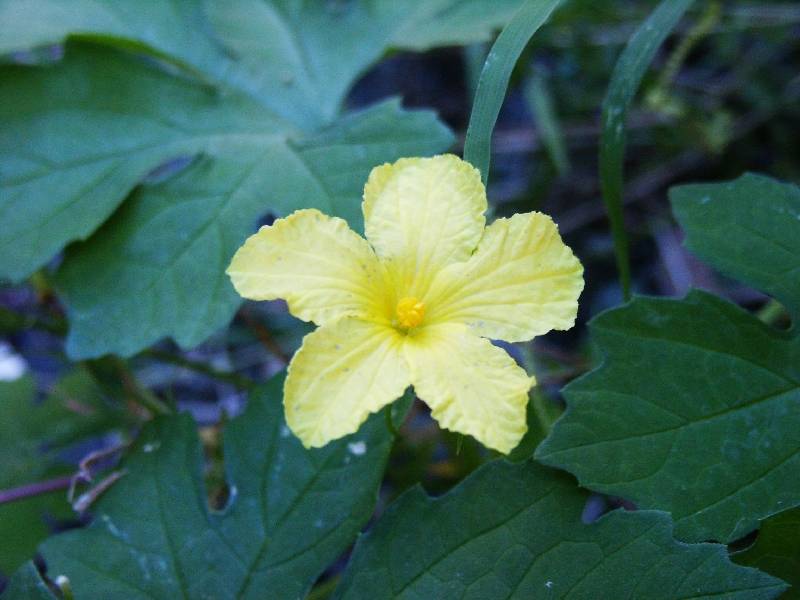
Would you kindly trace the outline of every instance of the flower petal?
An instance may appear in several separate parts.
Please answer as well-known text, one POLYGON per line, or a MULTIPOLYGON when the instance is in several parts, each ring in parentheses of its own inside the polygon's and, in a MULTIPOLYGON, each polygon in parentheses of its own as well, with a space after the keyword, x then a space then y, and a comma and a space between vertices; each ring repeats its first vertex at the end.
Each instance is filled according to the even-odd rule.
POLYGON ((317 447, 356 431, 369 415, 400 397, 410 384, 409 370, 402 349, 403 337, 391 327, 350 318, 345 318, 333 324, 319 328, 305 337, 302 346, 290 363, 284 389, 284 402, 287 424, 306 447, 317 447))
POLYGON ((476 336, 465 326, 457 324, 441 324, 422 328, 406 338, 405 351, 411 371, 411 378, 417 395, 431 407, 433 417, 444 428, 472 436, 486 446, 507 454, 517 445, 527 429, 526 412, 529 390, 534 381, 507 353, 486 339, 476 336))
POLYGON ((299 318, 322 325, 332 322, 344 316, 353 316, 373 320, 386 320, 387 304, 381 293, 384 288, 382 270, 378 260, 368 243, 349 228, 344 220, 327 216, 313 209, 297 211, 252 235, 236 253, 227 271, 238 293, 243 297, 255 300, 286 299, 291 313, 299 318))
POLYGON ((474 255, 465 263, 452 266, 439 274, 430 291, 427 304, 429 322, 455 322, 467 324, 479 335, 511 342, 528 340, 553 329, 564 330, 573 327, 577 313, 578 299, 584 286, 582 265, 560 238, 557 227, 550 217, 540 213, 524 213, 497 220, 487 228, 474 255))
POLYGON ((379 256, 387 262, 400 295, 421 297, 438 269, 453 262, 462 261, 469 257, 480 239, 485 224, 486 196, 479 172, 473 166, 453 155, 442 155, 429 158, 408 158, 374 168, 365 187, 363 206, 366 236, 379 256))

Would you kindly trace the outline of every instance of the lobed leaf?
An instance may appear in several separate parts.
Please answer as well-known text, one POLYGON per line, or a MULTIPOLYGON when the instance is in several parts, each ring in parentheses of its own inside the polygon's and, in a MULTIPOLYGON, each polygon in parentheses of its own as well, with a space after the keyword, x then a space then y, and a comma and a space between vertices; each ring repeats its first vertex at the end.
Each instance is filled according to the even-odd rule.
POLYGON ((391 506, 373 529, 360 538, 336 596, 340 600, 367 598, 455 598, 488 600, 542 598, 640 598, 677 600, 683 598, 776 598, 786 587, 782 582, 752 569, 742 569, 729 562, 724 546, 710 544, 688 545, 673 541, 669 516, 664 513, 652 511, 628 512, 616 511, 587 526, 580 520, 587 494, 577 488, 569 477, 529 462, 515 465, 497 460, 481 468, 445 496, 433 499, 417 488, 410 490, 391 506))
POLYGON ((81 359, 111 353, 129 355, 169 334, 185 346, 195 345, 229 321, 240 302, 223 273, 231 256, 266 211, 287 212, 302 206, 314 206, 359 223, 358 198, 371 166, 401 155, 434 153, 450 144, 450 133, 428 112, 403 112, 394 100, 349 116, 314 134, 300 134, 243 95, 220 96, 212 91, 180 81, 121 55, 102 54, 92 48, 74 48, 55 72, 9 67, 18 85, 2 88, 11 98, 0 118, 10 125, 0 134, 0 155, 11 156, 0 213, 6 225, 0 234, 6 276, 19 279, 70 239, 89 236, 143 176, 170 157, 203 155, 177 178, 140 188, 117 216, 92 239, 69 252, 58 280, 72 323, 67 352, 81 359), (80 90, 73 89, 76 79, 85 83, 80 90))
MULTIPOLYGON (((55 280, 71 321, 66 350, 75 359, 113 353, 129 356, 167 335, 189 348, 229 322, 241 301, 223 273, 235 251, 268 209, 283 214, 300 207, 314 207, 360 224, 359 195, 371 167, 401 154, 432 153, 449 143, 450 135, 429 112, 404 112, 394 100, 349 116, 313 135, 283 131, 267 111, 243 97, 223 99, 205 90, 180 87, 180 96, 174 100, 186 110, 175 113, 163 99, 176 91, 174 79, 121 56, 113 57, 82 49, 65 59, 64 86, 75 79, 70 69, 79 70, 90 83, 124 92, 124 99, 111 102, 124 104, 142 146, 156 144, 165 156, 180 150, 204 153, 188 167, 165 182, 142 186, 88 242, 71 247, 55 280)), ((87 146, 81 158, 81 176, 87 168, 96 169, 110 186, 119 189, 134 162, 130 151, 117 158, 114 146, 106 156, 98 155, 96 146, 87 146)), ((82 108, 61 118, 52 131, 68 145, 67 133, 81 126, 86 138, 95 113, 107 110, 103 102, 94 109, 87 98, 75 98, 82 108)), ((65 206, 55 206, 49 197, 45 203, 57 215, 70 208, 69 202, 87 202, 94 194, 107 201, 101 184, 91 194, 67 198, 65 206)), ((62 234, 78 222, 51 219, 51 227, 62 234)), ((38 197, 35 190, 20 189, 19 202, 38 197)), ((7 247, 22 252, 31 245, 14 239, 7 247)), ((39 239, 54 241, 56 235, 43 237, 41 228, 32 233, 39 239)), ((103 136, 105 128, 97 123, 96 136, 103 136)), ((88 207, 88 214, 97 217, 96 207, 88 207)))
POLYGON ((4 158, 0 170, 0 216, 5 224, 0 234, 0 276, 20 281, 73 239, 85 239, 114 211, 133 187, 155 168, 171 159, 207 152, 214 156, 270 147, 287 138, 281 121, 259 105, 240 95, 223 98, 211 90, 170 76, 141 62, 117 53, 104 53, 95 47, 70 47, 63 64, 35 69, 12 65, 1 67, 3 79, 14 83, 0 88, 0 157, 4 158))
POLYGON ((52 537, 39 548, 48 566, 48 577, 68 576, 76 598, 293 598, 304 597, 318 576, 351 543, 372 512, 392 440, 386 431, 383 414, 375 416, 356 434, 316 451, 305 451, 284 424, 280 399, 281 380, 274 380, 252 396, 245 414, 231 421, 225 431, 226 470, 232 500, 222 513, 209 510, 201 475, 202 458, 192 419, 185 415, 159 418, 144 429, 134 452, 125 465, 128 473, 103 495, 92 509, 94 520, 89 527, 52 537))
MULTIPOLYGON (((671 511, 678 535, 683 539, 732 541, 755 529, 759 521, 800 503, 800 480, 794 476, 800 466, 800 337, 773 329, 731 303, 702 292, 692 292, 684 301, 638 298, 629 305, 596 317, 590 328, 605 357, 603 366, 565 388, 568 410, 536 453, 545 463, 566 468, 592 489, 629 498, 641 506, 671 511)), ((688 244, 714 265, 774 294, 792 308, 800 305, 796 258, 800 233, 800 199, 796 188, 761 176, 749 175, 732 182, 678 187, 671 194, 678 217, 686 228, 688 244)))
POLYGON ((90 0, 1 0, 0 11, 0 55, 73 39, 88 39, 119 47, 134 47, 172 61, 208 81, 245 92, 299 127, 320 126, 335 118, 353 81, 390 48, 424 50, 442 45, 463 44, 488 39, 495 28, 502 27, 518 7, 522 0, 497 0, 489 5, 481 0, 416 0, 400 3, 389 0, 299 3, 288 0, 234 0, 221 4, 194 0, 143 7, 135 0, 111 0, 101 3, 90 0))
POLYGON ((90 238, 141 181, 150 179, 106 228, 67 256, 60 286, 75 324, 67 348, 74 359, 112 353, 129 355, 167 335, 190 347, 229 321, 238 303, 223 276, 224 265, 262 215, 316 205, 359 225, 358 203, 370 167, 406 155, 427 155, 446 150, 453 137, 430 113, 407 113, 391 102, 341 119, 340 106, 353 81, 391 47, 418 49, 485 38, 520 1, 504 0, 491 6, 478 1, 302 3, 284 1, 238 0, 221 6, 188 0, 175 6, 142 8, 129 0, 112 0, 106 3, 58 0, 6 0, 0 4, 1 53, 74 39, 143 52, 150 58, 146 62, 99 46, 69 44, 60 64, 35 67, 4 65, 1 76, 11 83, 0 89, 0 213, 5 225, 0 234, 0 277, 19 281, 43 265, 71 241, 90 238), (175 180, 173 167, 203 157, 175 180), (162 68, 165 60, 183 67, 183 72, 162 68), (460 32, 454 26, 468 20, 472 25, 460 32))
POLYGON ((682 300, 637 298, 627 306, 604 313, 591 323, 592 336, 606 357, 603 366, 564 388, 568 409, 536 453, 538 460, 573 472, 587 488, 631 499, 640 507, 671 511, 679 539, 733 541, 756 528, 759 520, 800 502, 800 480, 791 475, 800 467, 800 342, 786 338, 733 304, 697 290, 682 300))

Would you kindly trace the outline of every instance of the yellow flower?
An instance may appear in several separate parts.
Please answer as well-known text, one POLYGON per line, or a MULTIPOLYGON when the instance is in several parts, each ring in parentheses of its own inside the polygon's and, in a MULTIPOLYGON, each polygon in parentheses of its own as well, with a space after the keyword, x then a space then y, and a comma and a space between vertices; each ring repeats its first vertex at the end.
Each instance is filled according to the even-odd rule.
POLYGON ((534 381, 507 353, 487 340, 525 341, 554 329, 569 329, 575 322, 578 297, 583 289, 582 266, 562 240, 552 219, 540 213, 518 214, 485 227, 486 194, 477 169, 451 154, 427 158, 408 158, 374 168, 366 184, 363 201, 366 240, 348 228, 346 222, 314 210, 299 210, 252 235, 235 255, 227 272, 240 296, 255 300, 285 299, 293 316, 318 324, 291 361, 283 392, 287 424, 307 447, 317 447, 356 431, 368 416, 401 396, 410 384, 432 410, 432 415, 442 427, 474 437, 486 446, 507 453, 517 445, 526 430, 527 393, 534 381))

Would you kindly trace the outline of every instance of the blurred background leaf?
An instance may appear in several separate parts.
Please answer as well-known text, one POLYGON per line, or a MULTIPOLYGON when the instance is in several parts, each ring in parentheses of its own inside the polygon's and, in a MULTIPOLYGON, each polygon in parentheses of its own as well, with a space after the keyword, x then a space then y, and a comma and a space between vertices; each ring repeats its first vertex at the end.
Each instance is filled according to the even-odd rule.
POLYGON ((60 380, 44 398, 39 398, 34 381, 29 375, 12 382, 0 382, 0 465, 0 522, 0 572, 10 574, 33 555, 38 544, 48 535, 66 525, 79 523, 78 515, 74 513, 67 499, 68 479, 76 470, 78 460, 95 447, 92 441, 107 436, 116 437, 112 430, 120 424, 121 411, 108 404, 98 387, 84 371, 76 371, 60 380), (22 486, 47 482, 49 493, 12 500, 10 491, 22 486))

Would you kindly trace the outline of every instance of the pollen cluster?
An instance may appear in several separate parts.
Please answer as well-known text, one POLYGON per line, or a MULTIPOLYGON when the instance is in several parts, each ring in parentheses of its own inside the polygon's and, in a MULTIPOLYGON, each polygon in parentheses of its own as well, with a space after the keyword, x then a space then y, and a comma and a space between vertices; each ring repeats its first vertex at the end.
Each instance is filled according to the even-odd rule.
POLYGON ((425 315, 425 304, 417 298, 412 296, 403 298, 397 303, 396 310, 397 322, 400 327, 408 329, 416 327, 420 325, 425 315))

